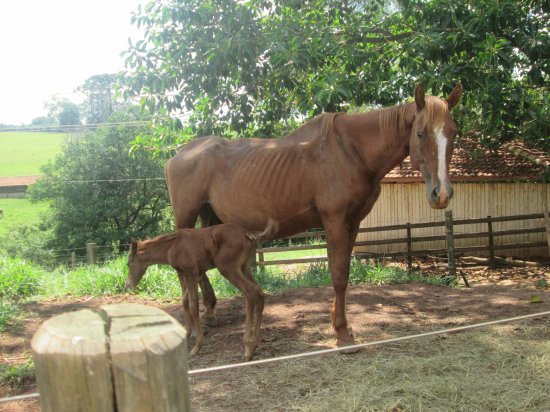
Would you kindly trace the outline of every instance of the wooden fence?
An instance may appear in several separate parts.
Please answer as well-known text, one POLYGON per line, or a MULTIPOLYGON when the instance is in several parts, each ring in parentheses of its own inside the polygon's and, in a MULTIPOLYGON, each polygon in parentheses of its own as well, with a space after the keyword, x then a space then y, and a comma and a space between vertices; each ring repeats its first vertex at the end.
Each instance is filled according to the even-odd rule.
MULTIPOLYGON (((359 233, 371 233, 389 231, 401 231, 402 235, 388 239, 355 242, 354 248, 360 247, 362 251, 354 252, 355 256, 371 258, 390 257, 397 257, 406 258, 410 267, 413 256, 435 256, 446 255, 450 245, 454 245, 456 240, 469 239, 480 239, 482 243, 474 246, 462 246, 454 247, 454 254, 488 252, 491 264, 494 263, 495 253, 500 250, 508 250, 530 248, 550 247, 550 219, 547 213, 540 213, 498 217, 488 216, 484 218, 468 219, 453 219, 452 214, 447 211, 445 221, 419 223, 411 223, 365 228, 360 228, 359 233), (516 229, 494 230, 494 223, 521 221, 540 220, 545 222, 539 226, 516 229), (494 241, 497 237, 534 234, 541 234, 547 232, 546 240, 528 241, 515 240, 511 243, 499 243, 494 241), (364 251, 368 246, 402 244, 406 245, 406 250, 398 252, 372 253, 364 251), (415 249, 414 244, 428 241, 444 241, 445 247, 436 249, 415 249), (441 234, 425 236, 417 235, 414 231, 425 228, 441 228, 441 234), (468 232, 468 225, 485 225, 485 230, 468 232), (458 231, 454 229, 458 227, 462 229, 458 231)), ((257 249, 256 265, 260 266, 297 264, 327 261, 326 251, 327 245, 324 231, 320 230, 299 234, 286 238, 291 244, 293 240, 313 239, 321 242, 313 244, 298 244, 286 246, 270 247, 262 247, 257 249), (326 250, 323 256, 290 259, 266 260, 266 254, 291 251, 320 250, 326 250)), ((86 248, 86 260, 88 264, 95 264, 97 260, 97 248, 95 243, 87 243, 86 248)), ((70 262, 76 263, 74 251, 70 258, 70 262)))
MULTIPOLYGON (((478 246, 454 247, 454 254, 470 253, 475 254, 482 251, 489 252, 489 259, 493 265, 496 251, 501 250, 550 246, 550 220, 547 213, 541 213, 500 217, 490 217, 471 219, 461 219, 453 220, 451 213, 446 213, 446 221, 402 224, 359 229, 359 233, 368 233, 386 231, 402 231, 404 235, 390 239, 356 242, 354 247, 365 247, 386 244, 406 244, 406 252, 370 253, 362 251, 354 254, 361 257, 405 257, 411 266, 413 256, 444 255, 448 254, 448 247, 439 249, 414 249, 414 244, 419 242, 434 241, 446 241, 445 245, 454 244, 454 240, 465 239, 481 239, 486 241, 478 246), (544 219, 544 226, 529 228, 502 230, 493 230, 493 224, 499 222, 507 222, 531 220, 534 219, 544 219), (503 244, 495 243, 495 237, 541 233, 547 233, 547 240, 530 242, 525 241, 503 244), (442 227, 441 235, 415 236, 415 229, 427 228, 430 227, 442 227), (468 233, 467 226, 485 224, 487 230, 468 233), (453 229, 458 226, 465 228, 458 232, 453 229)), ((326 256, 278 260, 265 260, 265 255, 270 253, 288 251, 318 250, 328 248, 325 241, 318 244, 300 244, 281 247, 266 247, 257 249, 257 259, 256 264, 260 266, 308 263, 329 260, 326 256)), ((316 231, 296 235, 288 238, 291 241, 297 239, 325 239, 325 231, 316 231)))

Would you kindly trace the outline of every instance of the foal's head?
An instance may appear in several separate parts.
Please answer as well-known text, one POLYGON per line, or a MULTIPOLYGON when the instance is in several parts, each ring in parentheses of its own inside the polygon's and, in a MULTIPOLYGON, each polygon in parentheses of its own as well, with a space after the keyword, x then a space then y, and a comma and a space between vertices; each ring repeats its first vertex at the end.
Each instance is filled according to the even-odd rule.
POLYGON ((129 253, 127 262, 128 270, 128 276, 125 283, 128 288, 134 289, 139 283, 146 271, 148 266, 145 262, 140 259, 137 253, 138 247, 138 242, 132 242, 129 253))
POLYGON ((447 98, 443 99, 435 96, 425 96, 423 87, 418 85, 415 92, 415 100, 416 112, 410 138, 410 157, 412 167, 422 173, 426 186, 426 194, 431 207, 437 209, 446 208, 453 194, 448 172, 448 167, 451 160, 455 137, 458 131, 457 127, 450 114, 450 109, 458 103, 463 88, 458 84, 447 98))

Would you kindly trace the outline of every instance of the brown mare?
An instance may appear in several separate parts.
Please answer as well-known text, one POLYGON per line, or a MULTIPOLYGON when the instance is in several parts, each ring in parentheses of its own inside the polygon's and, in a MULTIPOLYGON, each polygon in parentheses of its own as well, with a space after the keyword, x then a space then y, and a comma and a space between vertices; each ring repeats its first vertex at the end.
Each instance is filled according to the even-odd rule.
POLYGON ((199 278, 206 277, 205 272, 215 267, 234 285, 242 292, 246 299, 246 315, 244 339, 245 352, 244 361, 252 359, 260 337, 260 327, 265 297, 252 274, 252 264, 258 240, 261 234, 248 233, 236 224, 223 224, 201 229, 185 229, 149 240, 132 243, 128 259, 129 272, 126 284, 129 288, 135 288, 151 264, 169 264, 177 271, 184 295, 183 302, 187 339, 188 343, 193 329, 196 334, 196 343, 190 354, 195 355, 204 344, 204 335, 199 317, 198 288, 199 278))
MULTIPOLYGON (((432 208, 446 208, 452 195, 448 171, 457 129, 449 110, 458 103, 462 90, 458 84, 446 99, 425 95, 422 85, 416 87, 414 102, 359 114, 323 114, 306 123, 286 137, 275 139, 247 139, 229 140, 213 136, 197 139, 185 145, 179 153, 168 161, 165 172, 177 228, 193 227, 199 214, 204 225, 233 222, 252 231, 260 231, 271 226, 270 239, 281 238, 320 226, 326 230, 329 262, 335 296, 331 311, 331 318, 339 346, 351 345, 354 341, 346 317, 345 308, 351 253, 361 221, 371 210, 380 193, 380 180, 410 154, 412 166, 421 172, 425 182, 428 202, 432 208)), ((214 316, 215 296, 207 277, 200 278, 206 318, 214 316)))

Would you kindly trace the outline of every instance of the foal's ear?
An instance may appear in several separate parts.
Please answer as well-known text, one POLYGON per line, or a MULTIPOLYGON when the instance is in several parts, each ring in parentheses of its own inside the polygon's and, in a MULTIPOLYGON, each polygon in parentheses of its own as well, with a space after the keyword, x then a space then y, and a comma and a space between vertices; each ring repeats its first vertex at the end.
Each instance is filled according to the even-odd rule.
POLYGON ((425 106, 425 92, 424 88, 421 83, 416 86, 415 93, 415 101, 417 108, 418 111, 422 110, 425 106))
POLYGON ((461 83, 457 83, 457 84, 446 100, 450 109, 452 109, 458 102, 461 96, 462 91, 463 89, 461 83))
POLYGON ((132 241, 130 247, 130 252, 133 256, 134 255, 137 253, 137 243, 136 241, 132 241))

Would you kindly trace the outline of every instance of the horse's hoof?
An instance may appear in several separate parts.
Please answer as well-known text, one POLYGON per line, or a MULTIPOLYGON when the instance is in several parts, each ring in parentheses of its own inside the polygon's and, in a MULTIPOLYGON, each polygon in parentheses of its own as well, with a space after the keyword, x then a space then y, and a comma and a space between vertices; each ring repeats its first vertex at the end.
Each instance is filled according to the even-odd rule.
MULTIPOLYGON (((348 329, 347 327, 348 336, 337 338, 337 346, 344 348, 342 347, 352 346, 356 344, 351 327, 349 327, 348 329)), ((351 354, 356 353, 360 351, 360 348, 348 348, 350 349, 346 349, 339 351, 342 353, 347 354, 351 354)))
MULTIPOLYGON (((343 349, 339 351, 340 353, 345 354, 354 354, 360 352, 360 350, 362 349, 354 347, 356 348, 343 349)), ((351 345, 338 345, 338 347, 344 347, 349 346, 354 344, 349 344, 351 345)))
POLYGON ((196 355, 200 351, 200 347, 196 346, 190 351, 189 355, 192 356, 196 355))
POLYGON ((203 315, 201 318, 201 322, 205 325, 209 327, 214 327, 218 326, 218 323, 217 318, 218 317, 209 315, 210 316, 203 315))
POLYGON ((250 351, 245 351, 245 352, 242 358, 243 362, 247 362, 252 360, 254 356, 254 351, 248 352, 250 351))

